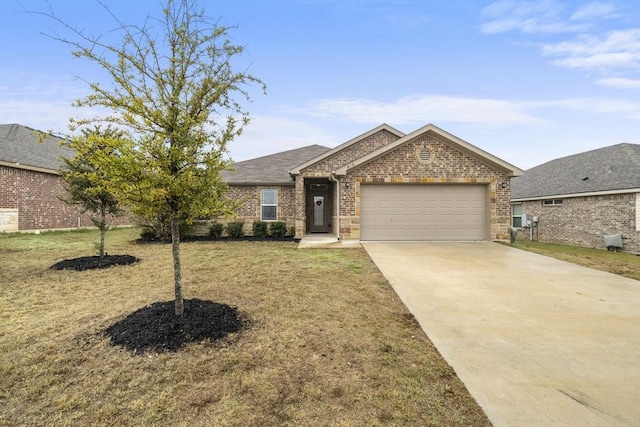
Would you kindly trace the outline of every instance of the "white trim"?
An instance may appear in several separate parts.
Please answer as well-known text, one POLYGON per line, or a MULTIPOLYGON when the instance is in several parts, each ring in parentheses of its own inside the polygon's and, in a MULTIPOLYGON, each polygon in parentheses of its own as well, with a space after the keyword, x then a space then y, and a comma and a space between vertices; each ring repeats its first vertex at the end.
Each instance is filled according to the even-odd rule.
POLYGON ((485 163, 489 163, 493 167, 500 169, 508 173, 510 177, 519 176, 523 174, 522 170, 459 138, 443 130, 432 124, 429 124, 391 143, 384 146, 379 149, 360 158, 334 171, 335 175, 344 176, 350 170, 373 160, 425 133, 430 132, 445 139, 449 142, 455 145, 455 147, 485 163))
POLYGON ((636 221, 635 225, 636 231, 640 231, 640 193, 636 193, 636 202, 635 200, 636 208, 636 221))
POLYGON ((277 188, 261 188, 260 191, 260 220, 266 222, 270 222, 277 221, 278 219, 279 192, 277 188), (274 219, 264 219, 263 214, 263 207, 270 207, 275 206, 276 210, 274 219), (263 202, 263 197, 264 199, 263 192, 265 191, 271 191, 275 192, 275 204, 269 203, 268 204, 263 202))
POLYGON ((308 161, 296 167, 289 171, 289 175, 299 175, 302 169, 306 168, 334 154, 383 130, 385 130, 401 138, 405 136, 404 133, 384 123, 383 124, 360 135, 308 161))
POLYGON ((612 190, 583 193, 562 194, 554 195, 549 195, 526 198, 512 198, 510 202, 536 201, 537 200, 562 199, 570 198, 583 197, 599 196, 604 195, 627 194, 632 193, 636 193, 640 192, 640 188, 632 188, 634 189, 612 190))
POLYGON ((25 165, 20 163, 12 162, 8 162, 0 160, 0 166, 3 166, 17 169, 33 171, 43 173, 51 174, 56 175, 60 175, 60 171, 35 166, 25 165))

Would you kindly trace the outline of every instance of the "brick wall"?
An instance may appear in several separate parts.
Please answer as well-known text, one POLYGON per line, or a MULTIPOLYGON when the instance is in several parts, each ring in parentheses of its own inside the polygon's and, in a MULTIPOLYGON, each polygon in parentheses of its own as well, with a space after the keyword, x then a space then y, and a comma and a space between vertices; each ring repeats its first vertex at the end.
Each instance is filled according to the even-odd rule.
POLYGON ((399 139, 399 137, 385 130, 382 130, 340 151, 318 163, 310 166, 301 171, 304 176, 317 176, 328 177, 330 172, 335 170, 368 154, 399 139))
MULTIPOLYGON (((296 236, 301 237, 305 234, 306 227, 305 210, 306 206, 305 201, 305 192, 303 180, 305 178, 321 177, 328 178, 333 171, 399 139, 399 137, 385 130, 382 130, 346 148, 316 164, 310 166, 302 170, 300 176, 296 177, 296 209, 295 213, 296 219, 296 236)), ((341 182, 341 198, 349 197, 349 191, 345 192, 345 184, 341 182)))
POLYGON ((344 238, 359 238, 360 197, 359 190, 361 183, 416 184, 485 184, 489 186, 490 239, 507 239, 510 220, 509 188, 503 189, 501 184, 508 181, 508 177, 476 159, 453 148, 448 144, 428 135, 421 135, 415 139, 372 161, 352 171, 341 180, 341 192, 342 196, 340 208, 341 224, 341 232, 345 234, 344 238), (429 161, 420 160, 420 151, 426 147, 432 152, 429 161))
MULTIPOLYGON (((622 233, 624 250, 629 252, 640 253, 640 232, 636 231, 636 193, 607 195, 585 197, 565 198, 560 206, 543 206, 542 200, 522 202, 522 211, 530 217, 539 216, 538 232, 533 234, 539 241, 598 248, 604 248, 603 235, 622 233)), ((528 239, 530 230, 526 229, 519 233, 519 239, 528 239)))
MULTIPOLYGON (((509 183, 508 177, 471 156, 455 149, 447 143, 427 134, 423 134, 384 155, 350 172, 344 177, 340 177, 340 236, 345 239, 360 237, 359 187, 361 183, 418 184, 440 184, 444 183, 457 184, 486 184, 489 188, 490 239, 507 239, 510 222, 510 194, 508 186, 502 189, 502 183, 509 183), (432 156, 427 160, 420 158, 420 151, 428 147, 432 156)), ((398 139, 398 137, 385 131, 381 131, 321 162, 303 170, 296 180, 296 226, 298 237, 304 232, 304 186, 300 177, 305 178, 324 176, 328 177, 331 172, 373 151, 398 139)))
MULTIPOLYGON (((261 202, 260 198, 262 189, 274 189, 278 190, 278 208, 277 210, 278 220, 286 223, 288 228, 295 226, 295 186, 291 185, 263 185, 259 186, 253 185, 230 185, 227 194, 227 198, 241 200, 242 204, 236 212, 236 215, 229 218, 219 218, 214 221, 224 224, 234 221, 240 221, 245 223, 244 228, 245 233, 251 234, 253 221, 260 221, 261 202)), ((199 234, 203 234, 208 227, 208 223, 203 225, 199 225, 196 231, 199 234)))
MULTIPOLYGON (((0 166, 0 208, 18 209, 18 230, 27 230, 62 229, 80 227, 93 227, 88 215, 82 213, 78 207, 68 205, 59 199, 65 192, 62 178, 58 175, 2 166, 0 166)), ((115 218, 110 221, 110 225, 123 225, 132 223, 128 218, 115 218)))

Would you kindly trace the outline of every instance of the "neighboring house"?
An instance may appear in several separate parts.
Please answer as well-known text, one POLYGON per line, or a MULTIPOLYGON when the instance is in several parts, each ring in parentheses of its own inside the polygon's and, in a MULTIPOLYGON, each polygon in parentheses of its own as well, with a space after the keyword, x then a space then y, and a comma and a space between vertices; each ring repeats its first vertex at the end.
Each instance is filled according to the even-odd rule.
POLYGON ((387 125, 383 124, 332 149, 315 145, 237 163, 234 172, 225 172, 222 177, 230 186, 230 196, 244 201, 236 219, 244 221, 249 229, 253 221, 282 221, 295 228, 297 238, 309 233, 332 233, 343 239, 378 240, 489 240, 508 238, 510 219, 510 198, 509 179, 522 173, 520 169, 430 124, 407 135, 387 125))
POLYGON ((67 205, 58 198, 66 193, 58 171, 61 165, 61 156, 68 157, 73 156, 73 152, 60 146, 60 138, 49 136, 41 142, 39 136, 42 132, 17 124, 0 125, 0 232, 7 231, 61 229, 92 226, 91 220, 76 207, 67 205))
POLYGON ((623 250, 640 253, 640 145, 623 143, 554 160, 525 171, 523 175, 512 180, 511 190, 512 198, 512 225, 522 229, 521 237, 538 239, 542 241, 590 247, 604 248, 604 235, 623 234, 623 250), (526 227, 534 218, 538 220, 533 229, 526 227))

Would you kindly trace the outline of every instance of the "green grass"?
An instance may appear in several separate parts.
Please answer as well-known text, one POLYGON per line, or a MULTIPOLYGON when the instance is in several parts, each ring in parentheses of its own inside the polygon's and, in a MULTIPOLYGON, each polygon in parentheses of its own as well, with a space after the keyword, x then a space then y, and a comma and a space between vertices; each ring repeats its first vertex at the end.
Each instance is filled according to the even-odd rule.
POLYGON ((633 254, 621 252, 611 252, 607 250, 574 246, 556 244, 531 241, 518 241, 510 245, 513 247, 548 256, 592 268, 613 273, 633 279, 640 280, 640 256, 633 254))
POLYGON ((173 299, 171 252, 170 245, 140 245, 133 243, 138 230, 122 229, 107 233, 107 251, 111 254, 130 254, 142 259, 139 264, 96 271, 52 271, 48 267, 63 259, 94 254, 93 244, 98 240, 98 232, 45 233, 38 235, 0 235, 0 425, 175 425, 179 426, 326 425, 351 426, 387 425, 454 426, 489 425, 489 421, 447 363, 443 360, 363 250, 298 250, 296 244, 281 242, 241 242, 189 243, 181 245, 185 298, 202 298, 235 306, 250 323, 250 328, 222 342, 190 344, 178 353, 136 355, 110 344, 103 332, 106 327, 147 304, 173 299))

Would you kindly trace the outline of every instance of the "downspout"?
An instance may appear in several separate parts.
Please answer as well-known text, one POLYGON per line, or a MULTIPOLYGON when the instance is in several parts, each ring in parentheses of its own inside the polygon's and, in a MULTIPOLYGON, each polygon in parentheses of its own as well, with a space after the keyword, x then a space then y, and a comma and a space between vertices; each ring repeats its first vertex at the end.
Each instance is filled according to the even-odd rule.
POLYGON ((338 240, 341 240, 340 229, 340 183, 339 179, 335 176, 335 171, 333 171, 329 177, 330 181, 336 182, 337 193, 336 200, 336 214, 337 232, 337 236, 338 240))

